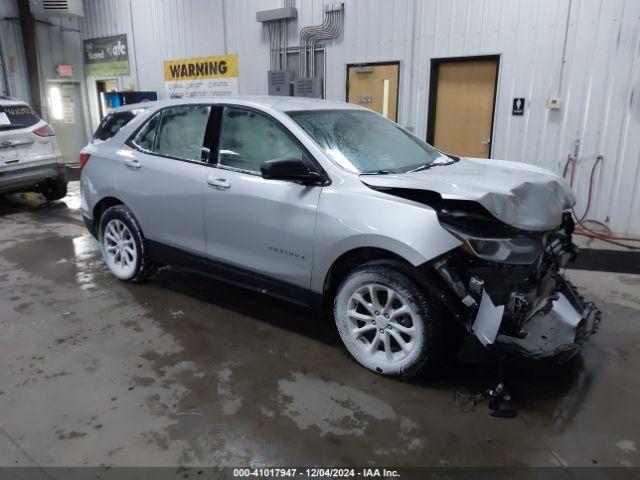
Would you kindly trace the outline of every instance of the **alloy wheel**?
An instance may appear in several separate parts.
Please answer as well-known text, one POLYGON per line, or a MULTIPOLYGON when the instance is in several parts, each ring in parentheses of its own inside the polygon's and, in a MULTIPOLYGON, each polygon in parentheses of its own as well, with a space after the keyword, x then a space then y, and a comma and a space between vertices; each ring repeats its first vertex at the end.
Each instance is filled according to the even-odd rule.
POLYGON ((135 241, 129 228, 124 222, 118 219, 112 219, 107 224, 104 229, 102 245, 104 258, 109 268, 115 276, 122 279, 126 279, 132 276, 136 269, 138 257, 138 253, 135 241))
POLYGON ((380 284, 371 283, 361 287, 352 294, 347 304, 347 318, 348 330, 363 354, 373 359, 383 359, 387 362, 396 362, 401 361, 409 355, 415 347, 418 331, 416 327, 417 315, 406 300, 394 289, 380 284))

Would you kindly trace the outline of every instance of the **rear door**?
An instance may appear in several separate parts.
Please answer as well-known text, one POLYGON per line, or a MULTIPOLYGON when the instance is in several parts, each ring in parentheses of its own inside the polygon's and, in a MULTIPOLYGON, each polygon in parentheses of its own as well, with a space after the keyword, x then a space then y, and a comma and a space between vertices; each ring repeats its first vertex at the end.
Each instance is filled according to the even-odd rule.
POLYGON ((206 252, 204 230, 202 191, 211 168, 207 163, 206 134, 211 107, 207 105, 186 105, 166 108, 155 114, 137 133, 124 148, 118 149, 115 154, 117 158, 117 188, 123 200, 137 218, 147 239, 203 256, 206 252))
POLYGON ((228 106, 222 111, 217 163, 210 171, 204 189, 204 206, 206 227, 207 255, 212 260, 226 263, 257 274, 308 289, 310 284, 317 207, 321 186, 305 186, 294 182, 263 179, 260 173, 260 166, 264 161, 279 158, 306 159, 306 154, 295 138, 276 121, 265 114, 250 109, 228 106))
POLYGON ((39 135, 33 132, 46 125, 31 107, 25 104, 6 104, 0 106, 0 171, 45 162, 50 162, 55 155, 55 137, 39 135))

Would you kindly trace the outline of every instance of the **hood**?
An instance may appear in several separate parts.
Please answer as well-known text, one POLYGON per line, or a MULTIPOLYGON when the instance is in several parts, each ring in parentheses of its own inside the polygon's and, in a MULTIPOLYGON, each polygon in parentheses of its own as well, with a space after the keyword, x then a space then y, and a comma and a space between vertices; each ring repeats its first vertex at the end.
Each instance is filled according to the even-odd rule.
POLYGON ((535 231, 551 230, 559 227, 562 222, 562 212, 575 205, 575 198, 567 182, 557 175, 536 166, 515 162, 487 159, 461 158, 454 164, 433 166, 429 169, 400 174, 360 175, 362 182, 372 187, 412 189, 436 192, 444 199, 476 201, 502 222, 519 229, 535 231))

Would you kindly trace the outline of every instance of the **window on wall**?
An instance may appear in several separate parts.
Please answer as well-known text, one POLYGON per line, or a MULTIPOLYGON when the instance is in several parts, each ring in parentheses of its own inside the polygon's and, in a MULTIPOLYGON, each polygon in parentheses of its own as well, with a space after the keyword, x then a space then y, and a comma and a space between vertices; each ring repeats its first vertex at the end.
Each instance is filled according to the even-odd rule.
POLYGON ((260 172, 260 166, 264 161, 278 159, 297 159, 304 160, 303 151, 296 143, 276 122, 264 115, 253 111, 239 108, 225 107, 223 114, 220 137, 218 164, 246 171, 260 172))

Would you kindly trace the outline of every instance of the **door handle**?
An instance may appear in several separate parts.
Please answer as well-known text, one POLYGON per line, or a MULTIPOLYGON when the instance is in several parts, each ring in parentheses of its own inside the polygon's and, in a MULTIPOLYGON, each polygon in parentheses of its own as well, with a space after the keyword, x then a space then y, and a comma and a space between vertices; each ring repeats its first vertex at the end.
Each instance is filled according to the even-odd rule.
POLYGON ((125 161, 125 165, 133 169, 138 169, 141 167, 141 163, 139 160, 135 159, 128 159, 126 160, 125 161))
POLYGON ((224 188, 222 189, 230 188, 231 184, 231 182, 225 178, 221 178, 213 176, 209 176, 207 179, 207 183, 212 186, 219 188, 224 188))
POLYGON ((479 142, 483 145, 487 145, 487 146, 491 144, 491 140, 490 138, 486 138, 488 139, 484 139, 486 140, 479 142))

